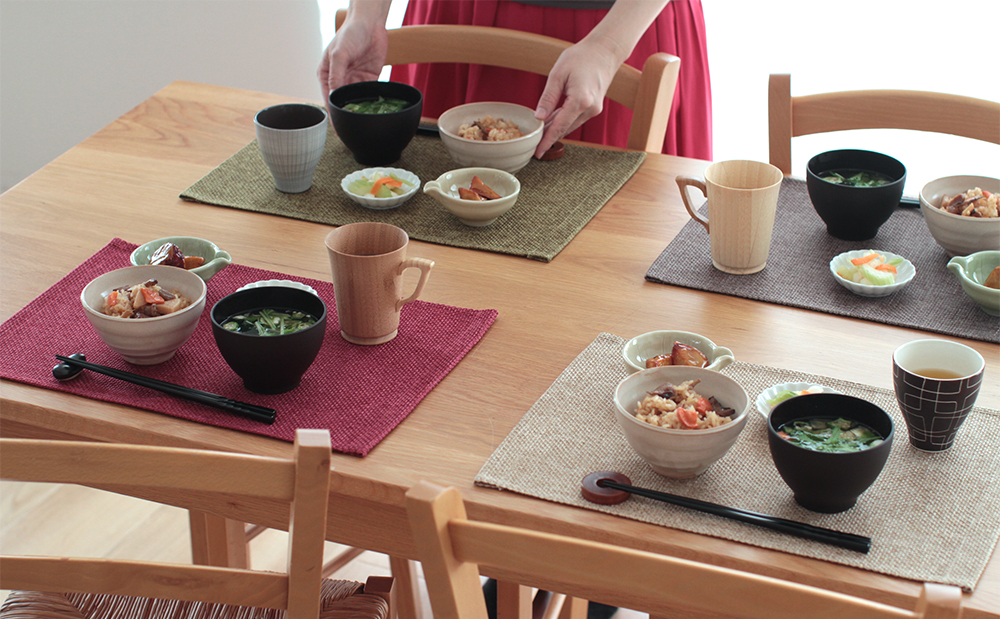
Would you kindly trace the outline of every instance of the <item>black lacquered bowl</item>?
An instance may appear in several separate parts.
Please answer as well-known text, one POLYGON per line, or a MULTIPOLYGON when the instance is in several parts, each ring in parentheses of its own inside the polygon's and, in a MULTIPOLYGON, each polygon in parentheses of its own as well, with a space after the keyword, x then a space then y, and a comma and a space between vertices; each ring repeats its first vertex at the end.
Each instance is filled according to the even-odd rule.
POLYGON ((795 501, 807 509, 818 512, 833 513, 844 511, 854 506, 859 496, 873 484, 881 472, 888 458, 894 434, 894 427, 891 417, 877 405, 857 397, 842 394, 823 393, 798 396, 777 404, 768 417, 768 440, 772 457, 779 474, 793 492, 795 501), (844 418, 866 425, 885 439, 881 444, 862 451, 842 453, 831 453, 815 451, 794 444, 778 435, 778 431, 786 422, 810 418, 844 418))
POLYGON ((841 240, 858 241, 871 239, 876 236, 881 225, 887 221, 899 204, 905 184, 906 170, 902 163, 887 155, 866 150, 835 150, 816 155, 808 162, 806 183, 810 198, 817 213, 826 225, 828 233, 841 240), (861 170, 881 173, 893 180, 887 184, 875 187, 859 187, 836 184, 821 179, 824 173, 840 170, 861 170))
POLYGON ((415 135, 422 114, 422 93, 411 85, 395 82, 368 81, 345 85, 331 92, 328 103, 330 118, 338 136, 351 152, 358 163, 368 166, 382 166, 394 163, 400 159, 403 151, 415 135), (376 100, 380 97, 405 100, 409 105, 398 112, 379 114, 365 114, 342 109, 347 103, 376 100))
POLYGON ((223 298, 214 305, 211 314, 213 336, 223 357, 232 370, 240 377, 248 390, 259 393, 273 394, 286 392, 298 386, 303 376, 315 359, 323 343, 326 327, 327 310, 324 302, 316 295, 306 291, 282 286, 268 286, 237 291, 223 298), (239 312, 247 312, 263 308, 279 308, 301 310, 318 318, 315 324, 297 332, 281 335, 260 336, 230 331, 222 326, 226 319, 239 312))

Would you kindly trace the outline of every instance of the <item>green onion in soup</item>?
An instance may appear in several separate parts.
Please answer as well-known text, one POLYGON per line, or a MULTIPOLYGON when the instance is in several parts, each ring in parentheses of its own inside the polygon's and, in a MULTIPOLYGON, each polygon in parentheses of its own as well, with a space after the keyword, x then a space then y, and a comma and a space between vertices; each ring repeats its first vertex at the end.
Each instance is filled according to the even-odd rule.
POLYGON ((815 451, 837 453, 862 451, 877 446, 883 442, 883 438, 870 428, 859 423, 841 418, 833 419, 827 418, 796 419, 782 425, 777 434, 784 439, 801 447, 815 451))
POLYGON ((317 319, 310 314, 301 311, 273 308, 265 308, 236 314, 223 321, 222 325, 225 330, 251 335, 266 336, 286 335, 305 329, 316 324, 317 319))

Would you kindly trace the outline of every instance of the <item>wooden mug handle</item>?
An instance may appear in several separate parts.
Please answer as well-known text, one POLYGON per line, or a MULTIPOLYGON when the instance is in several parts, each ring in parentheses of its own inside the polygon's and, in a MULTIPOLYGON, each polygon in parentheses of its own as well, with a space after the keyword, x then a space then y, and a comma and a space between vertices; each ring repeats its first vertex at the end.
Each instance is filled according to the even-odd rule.
POLYGON ((707 189, 704 179, 681 175, 677 177, 676 181, 679 188, 684 205, 691 217, 700 223, 705 227, 706 232, 710 232, 709 227, 709 220, 698 213, 696 209, 692 206, 687 188, 692 186, 698 189, 704 194, 707 200, 707 189))
POLYGON ((399 311, 406 304, 417 299, 429 276, 430 271, 435 264, 433 261, 421 258, 410 258, 403 261, 398 268, 398 274, 402 275, 405 270, 409 268, 418 268, 421 272, 420 277, 412 294, 408 297, 397 301, 396 306, 396 311, 399 311))

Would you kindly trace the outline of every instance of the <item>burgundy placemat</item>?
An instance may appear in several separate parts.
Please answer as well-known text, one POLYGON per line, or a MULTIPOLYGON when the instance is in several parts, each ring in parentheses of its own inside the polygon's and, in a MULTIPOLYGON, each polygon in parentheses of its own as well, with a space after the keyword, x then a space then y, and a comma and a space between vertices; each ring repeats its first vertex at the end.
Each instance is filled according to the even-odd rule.
POLYGON ((811 204, 804 181, 785 178, 782 184, 767 265, 763 271, 749 275, 734 275, 721 272, 712 265, 708 236, 703 226, 693 220, 689 221, 654 262, 645 276, 646 280, 834 314, 959 337, 1000 343, 1000 319, 987 314, 964 293, 958 280, 946 267, 949 257, 930 234, 918 208, 898 208, 873 239, 859 242, 843 241, 830 236, 811 204), (868 298, 855 295, 835 281, 829 270, 829 261, 839 253, 857 249, 871 249, 887 251, 906 257, 916 268, 916 276, 906 287, 887 297, 868 298))
POLYGON ((0 326, 0 377, 32 385, 139 408, 212 425, 293 441, 296 428, 329 428, 335 451, 364 456, 404 419, 484 335, 497 317, 496 309, 473 310, 417 301, 403 307, 398 337, 380 346, 358 346, 345 342, 339 333, 332 283, 233 264, 209 280, 206 307, 196 331, 169 362, 145 367, 128 364, 101 342, 83 314, 78 295, 94 276, 129 265, 129 256, 136 246, 117 238, 0 326), (322 349, 297 388, 284 394, 262 395, 248 391, 217 350, 211 330, 210 311, 215 302, 248 283, 268 279, 288 279, 312 286, 328 306, 327 329, 322 349), (278 421, 269 426, 87 371, 73 381, 60 383, 51 376, 56 354, 67 354, 85 352, 88 361, 219 394, 229 398, 277 409, 278 421))

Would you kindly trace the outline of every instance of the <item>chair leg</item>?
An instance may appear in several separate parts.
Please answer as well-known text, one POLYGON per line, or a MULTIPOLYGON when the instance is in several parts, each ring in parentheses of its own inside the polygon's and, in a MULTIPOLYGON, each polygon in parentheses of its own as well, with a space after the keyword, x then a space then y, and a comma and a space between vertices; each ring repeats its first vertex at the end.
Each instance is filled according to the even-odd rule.
POLYGON ((583 599, 567 596, 557 619, 587 619, 589 601, 583 599))
POLYGON ((420 599, 419 585, 416 570, 416 562, 405 559, 390 556, 389 560, 391 572, 396 584, 395 588, 396 598, 393 607, 393 613, 397 619, 422 619, 422 607, 420 599))
POLYGON ((497 580, 496 585, 496 603, 497 619, 533 619, 533 588, 511 582, 497 580))
POLYGON ((240 568, 249 568, 249 556, 244 523, 207 513, 191 510, 189 516, 193 564, 240 568))

